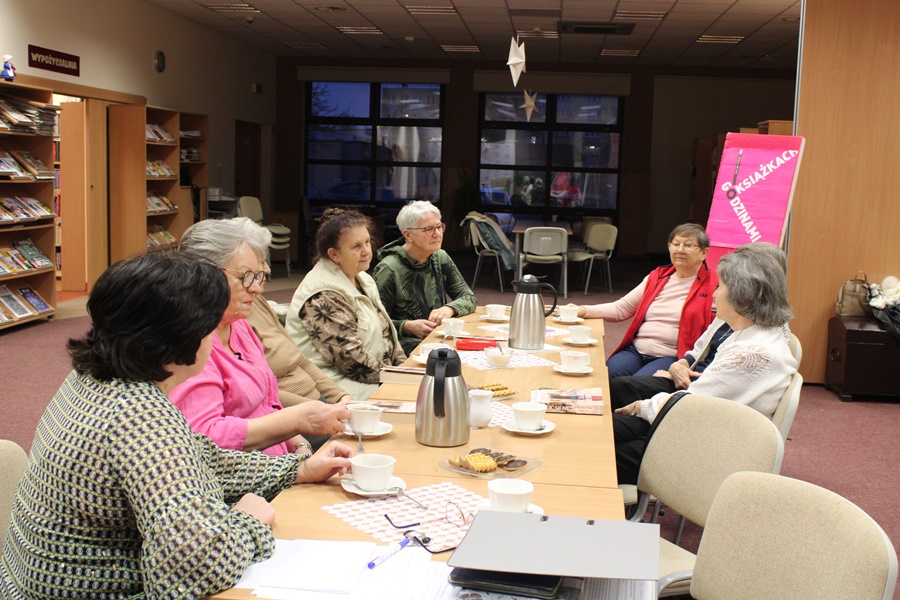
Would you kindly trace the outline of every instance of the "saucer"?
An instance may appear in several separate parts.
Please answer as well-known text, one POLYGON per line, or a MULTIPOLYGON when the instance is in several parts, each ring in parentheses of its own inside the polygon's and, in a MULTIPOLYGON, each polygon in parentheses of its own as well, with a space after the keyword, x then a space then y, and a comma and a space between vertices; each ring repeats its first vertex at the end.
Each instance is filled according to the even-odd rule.
POLYGON ((580 323, 584 321, 584 318, 578 317, 577 317, 573 320, 563 320, 563 319, 559 317, 555 317, 554 316, 553 321, 560 323, 567 324, 575 324, 580 323))
POLYGON ((371 492, 360 489, 351 477, 345 477, 340 480, 342 488, 346 491, 360 496, 369 497, 379 497, 395 495, 399 492, 393 491, 386 491, 391 488, 398 487, 402 490, 406 490, 406 484, 400 477, 392 476, 388 485, 385 490, 371 492))
POLYGON ((471 334, 469 334, 464 331, 460 333, 455 335, 449 333, 442 329, 434 330, 434 334, 445 337, 457 338, 462 337, 475 337, 471 334))
MULTIPOLYGON (((540 515, 544 514, 544 509, 541 507, 530 503, 526 512, 532 514, 540 515)), ((476 512, 481 510, 485 510, 489 511, 493 510, 490 505, 490 501, 488 500, 479 504, 476 508, 476 512)))
POLYGON ((505 316, 498 318, 492 318, 487 315, 480 316, 480 320, 496 323, 508 322, 511 318, 509 316, 505 316))
POLYGON ((412 356, 413 360, 418 363, 423 365, 427 364, 427 362, 428 356, 422 356, 422 355, 418 353, 413 355, 412 356))
MULTIPOLYGON (((380 421, 374 432, 361 434, 364 439, 377 437, 385 435, 389 433, 393 430, 393 424, 382 421, 380 421)), ((351 429, 349 424, 346 424, 343 433, 350 436, 354 436, 358 435, 351 429)))
POLYGON ((574 346, 590 346, 595 344, 599 341, 592 338, 588 338, 588 340, 583 342, 578 342, 572 341, 570 337, 564 337, 560 340, 567 344, 574 346))
POLYGON ((511 418, 503 422, 504 423, 500 426, 508 432, 526 435, 542 435, 550 432, 555 429, 555 425, 552 421, 544 420, 542 423, 541 429, 537 430, 522 430, 517 428, 515 424, 515 419, 511 418))
POLYGON ((589 366, 584 367, 577 369, 572 370, 566 369, 561 365, 554 365, 553 370, 560 373, 568 375, 585 375, 593 372, 593 368, 589 366))

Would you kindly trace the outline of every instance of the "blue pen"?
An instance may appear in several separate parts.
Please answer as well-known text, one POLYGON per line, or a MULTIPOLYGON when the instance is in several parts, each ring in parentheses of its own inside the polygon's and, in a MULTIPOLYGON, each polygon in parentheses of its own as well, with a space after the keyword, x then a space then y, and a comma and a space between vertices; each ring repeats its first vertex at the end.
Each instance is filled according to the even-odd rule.
POLYGON ((410 543, 410 538, 404 538, 399 544, 389 551, 368 563, 368 568, 372 569, 379 565, 397 553, 410 543))

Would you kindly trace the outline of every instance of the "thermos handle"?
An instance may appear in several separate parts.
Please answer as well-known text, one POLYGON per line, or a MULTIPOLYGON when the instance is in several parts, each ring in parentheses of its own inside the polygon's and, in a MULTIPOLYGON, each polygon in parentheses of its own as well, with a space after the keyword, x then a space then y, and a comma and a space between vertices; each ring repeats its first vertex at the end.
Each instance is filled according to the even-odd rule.
POLYGON ((547 283, 542 283, 541 288, 545 287, 550 289, 553 293, 554 299, 552 307, 544 314, 545 318, 551 315, 557 306, 558 297, 555 288, 551 285, 547 283))
POLYGON ((444 391, 445 373, 448 361, 440 360, 435 362, 434 389, 434 396, 433 401, 435 417, 441 418, 445 417, 445 404, 444 400, 445 396, 444 391))

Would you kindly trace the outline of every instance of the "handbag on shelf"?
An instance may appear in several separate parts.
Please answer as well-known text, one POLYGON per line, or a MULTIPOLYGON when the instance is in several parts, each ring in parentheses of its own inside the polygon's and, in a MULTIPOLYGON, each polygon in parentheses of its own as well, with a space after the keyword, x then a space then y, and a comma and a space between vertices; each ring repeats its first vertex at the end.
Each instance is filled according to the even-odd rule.
POLYGON ((836 306, 836 314, 841 316, 858 317, 872 316, 872 310, 868 303, 869 285, 866 274, 862 271, 858 271, 855 278, 844 283, 840 288, 837 295, 836 306))

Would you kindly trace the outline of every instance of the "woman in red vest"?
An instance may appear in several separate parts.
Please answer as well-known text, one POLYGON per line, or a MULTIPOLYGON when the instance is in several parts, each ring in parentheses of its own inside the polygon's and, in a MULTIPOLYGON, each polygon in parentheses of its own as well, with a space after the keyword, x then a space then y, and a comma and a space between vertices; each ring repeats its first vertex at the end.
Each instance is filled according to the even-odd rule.
POLYGON ((678 226, 669 234, 668 243, 672 264, 655 269, 637 287, 616 302, 579 307, 578 317, 600 318, 614 322, 632 319, 621 344, 607 360, 609 378, 632 375, 652 375, 659 370, 667 370, 672 363, 691 349, 697 338, 703 333, 714 317, 712 310, 713 296, 717 283, 716 274, 708 269, 705 260, 709 250, 710 240, 702 226, 688 223, 678 226))

